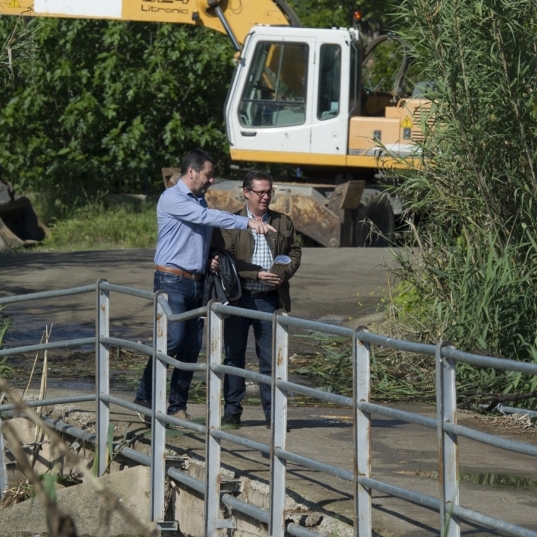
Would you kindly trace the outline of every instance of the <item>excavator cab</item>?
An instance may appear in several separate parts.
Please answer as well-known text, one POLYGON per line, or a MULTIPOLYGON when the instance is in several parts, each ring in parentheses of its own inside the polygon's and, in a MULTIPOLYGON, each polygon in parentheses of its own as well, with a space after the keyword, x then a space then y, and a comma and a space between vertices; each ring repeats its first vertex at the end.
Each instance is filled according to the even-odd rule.
POLYGON ((353 44, 349 38, 349 30, 330 30, 278 27, 255 26, 249 35, 244 46, 227 102, 226 115, 232 158, 239 160, 282 162, 282 151, 286 162, 304 164, 304 154, 322 164, 328 158, 338 157, 343 165, 347 149, 348 113, 350 81, 350 73, 341 66, 350 64, 353 44))
POLYGON ((406 75, 409 65, 403 43, 394 36, 381 36, 365 47, 359 29, 322 29, 264 26, 254 26, 245 42, 230 91, 226 107, 226 119, 232 159, 240 161, 273 162, 329 168, 345 168, 378 169, 383 165, 374 159, 387 147, 398 156, 408 155, 415 140, 412 132, 419 136, 419 126, 411 119, 421 102, 409 103, 405 91, 406 75), (374 51, 388 43, 403 48, 403 60, 396 60, 392 73, 371 86, 370 67, 377 65, 372 58, 374 51))

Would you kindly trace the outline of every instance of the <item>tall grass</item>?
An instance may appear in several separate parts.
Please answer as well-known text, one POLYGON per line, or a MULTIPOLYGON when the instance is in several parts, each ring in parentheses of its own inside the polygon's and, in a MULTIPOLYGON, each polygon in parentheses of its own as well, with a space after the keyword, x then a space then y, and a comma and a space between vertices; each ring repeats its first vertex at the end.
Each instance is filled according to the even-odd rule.
POLYGON ((36 49, 35 36, 37 29, 36 23, 30 26, 23 17, 19 17, 16 21, 11 32, 5 38, 0 44, 0 86, 5 84, 12 83, 17 77, 21 69, 26 64, 33 64, 36 60, 36 49))
MULTIPOLYGON (((400 296, 391 305, 400 330, 422 341, 448 340, 465 350, 533 362, 537 361, 537 106, 537 35, 535 31, 537 4, 530 0, 452 0, 446 3, 435 0, 405 0, 400 8, 409 26, 405 36, 413 49, 413 54, 423 69, 422 78, 435 83, 432 91, 434 124, 427 132, 422 149, 426 158, 419 169, 410 170, 399 191, 407 203, 409 220, 415 223, 412 247, 399 255, 400 296)), ((533 392, 537 387, 537 379, 507 375, 501 389, 505 392, 533 392)))
POLYGON ((157 232, 156 211, 156 203, 147 201, 135 203, 121 203, 109 205, 100 200, 74 209, 65 218, 57 218, 50 224, 51 236, 45 240, 40 248, 48 250, 82 250, 135 248, 154 247, 156 243, 157 232))

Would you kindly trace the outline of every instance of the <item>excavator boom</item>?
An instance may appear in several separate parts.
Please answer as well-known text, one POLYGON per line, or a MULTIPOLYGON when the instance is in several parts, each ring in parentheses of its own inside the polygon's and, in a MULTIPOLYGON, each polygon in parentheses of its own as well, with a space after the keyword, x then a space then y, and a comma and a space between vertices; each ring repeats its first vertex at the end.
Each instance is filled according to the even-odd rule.
POLYGON ((273 26, 301 26, 299 19, 288 4, 283 0, 258 0, 247 2, 240 0, 84 0, 76 2, 65 0, 0 0, 0 15, 14 15, 65 18, 107 19, 114 20, 187 24, 205 27, 229 35, 237 48, 244 42, 246 36, 255 24, 265 24, 273 26))

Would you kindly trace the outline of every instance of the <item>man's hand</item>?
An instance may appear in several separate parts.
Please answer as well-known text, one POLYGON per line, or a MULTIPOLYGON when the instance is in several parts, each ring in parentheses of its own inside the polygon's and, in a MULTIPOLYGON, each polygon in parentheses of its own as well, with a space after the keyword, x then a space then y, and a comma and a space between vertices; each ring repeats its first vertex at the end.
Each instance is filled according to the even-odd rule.
POLYGON ((249 219, 248 222, 248 227, 252 229, 255 233, 260 234, 266 234, 268 231, 277 232, 275 228, 268 224, 254 219, 249 219))
POLYGON ((210 264, 210 270, 213 274, 214 273, 218 272, 219 268, 219 255, 216 255, 215 257, 211 259, 210 264))
POLYGON ((284 275, 277 275, 270 272, 264 271, 258 271, 258 279, 264 283, 275 286, 281 285, 285 279, 284 275))

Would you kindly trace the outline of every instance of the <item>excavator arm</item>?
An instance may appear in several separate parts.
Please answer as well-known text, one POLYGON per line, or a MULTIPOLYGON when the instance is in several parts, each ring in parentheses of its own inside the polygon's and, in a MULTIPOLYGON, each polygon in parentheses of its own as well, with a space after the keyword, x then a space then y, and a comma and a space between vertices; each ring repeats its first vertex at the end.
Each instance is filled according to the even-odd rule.
POLYGON ((205 27, 229 35, 236 49, 240 50, 242 44, 253 26, 259 24, 274 26, 301 26, 300 21, 290 6, 283 0, 0 0, 0 15, 36 16, 62 18, 100 19, 187 24, 205 27))

